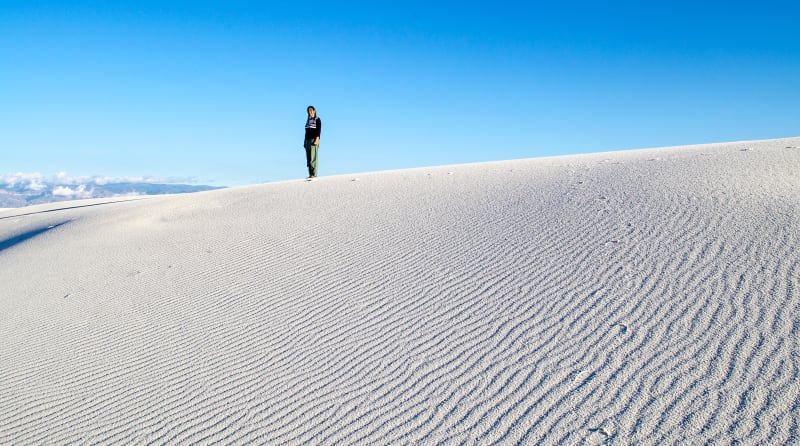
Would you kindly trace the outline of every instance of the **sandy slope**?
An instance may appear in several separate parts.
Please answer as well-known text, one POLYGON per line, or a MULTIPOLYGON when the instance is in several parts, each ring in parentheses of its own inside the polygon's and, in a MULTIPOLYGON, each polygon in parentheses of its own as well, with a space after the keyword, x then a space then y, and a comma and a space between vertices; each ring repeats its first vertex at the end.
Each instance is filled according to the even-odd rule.
POLYGON ((648 150, 351 175, 115 203, 82 202, 0 211, 0 443, 250 443, 395 444, 399 443, 662 444, 798 443, 800 434, 800 138, 648 150))

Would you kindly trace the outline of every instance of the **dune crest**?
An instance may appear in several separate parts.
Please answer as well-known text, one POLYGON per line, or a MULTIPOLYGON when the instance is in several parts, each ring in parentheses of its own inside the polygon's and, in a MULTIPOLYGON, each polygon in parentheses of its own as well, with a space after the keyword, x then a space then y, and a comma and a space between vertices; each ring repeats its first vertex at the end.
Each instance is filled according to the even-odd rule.
POLYGON ((77 443, 462 444, 677 444, 739 441, 778 444, 800 442, 800 147, 800 138, 793 138, 488 163, 341 176, 119 202, 79 202, 0 211, 0 443, 77 443))

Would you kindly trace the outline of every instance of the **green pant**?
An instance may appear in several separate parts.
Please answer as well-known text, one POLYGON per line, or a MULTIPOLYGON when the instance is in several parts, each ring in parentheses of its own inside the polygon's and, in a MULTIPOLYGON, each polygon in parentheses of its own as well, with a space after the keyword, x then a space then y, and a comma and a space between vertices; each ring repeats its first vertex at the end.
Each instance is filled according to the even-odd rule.
POLYGON ((308 172, 310 177, 316 177, 317 173, 318 153, 319 148, 319 144, 313 145, 315 139, 304 139, 304 145, 307 161, 308 172))

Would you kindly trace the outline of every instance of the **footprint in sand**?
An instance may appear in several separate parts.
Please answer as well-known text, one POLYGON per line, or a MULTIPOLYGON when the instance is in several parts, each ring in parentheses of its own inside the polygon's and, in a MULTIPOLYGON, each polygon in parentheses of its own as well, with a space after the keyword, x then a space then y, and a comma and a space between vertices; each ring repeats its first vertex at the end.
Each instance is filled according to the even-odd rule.
POLYGON ((603 427, 598 427, 600 428, 590 428, 589 431, 593 433, 598 433, 606 437, 610 437, 611 433, 603 427))
POLYGON ((605 444, 611 438, 613 433, 608 429, 604 427, 599 427, 595 428, 589 428, 590 435, 585 439, 589 442, 586 444, 605 444))

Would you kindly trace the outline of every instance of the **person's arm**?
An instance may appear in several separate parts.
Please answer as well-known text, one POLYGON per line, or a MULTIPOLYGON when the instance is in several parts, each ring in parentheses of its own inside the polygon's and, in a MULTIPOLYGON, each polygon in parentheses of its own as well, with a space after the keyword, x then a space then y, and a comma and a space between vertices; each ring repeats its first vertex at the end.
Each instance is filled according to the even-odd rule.
POLYGON ((321 120, 318 116, 317 118, 316 126, 317 134, 315 140, 314 145, 319 145, 319 143, 321 135, 321 131, 322 127, 321 120))

